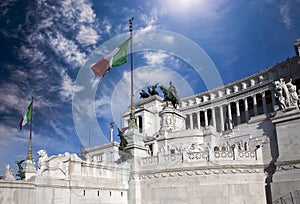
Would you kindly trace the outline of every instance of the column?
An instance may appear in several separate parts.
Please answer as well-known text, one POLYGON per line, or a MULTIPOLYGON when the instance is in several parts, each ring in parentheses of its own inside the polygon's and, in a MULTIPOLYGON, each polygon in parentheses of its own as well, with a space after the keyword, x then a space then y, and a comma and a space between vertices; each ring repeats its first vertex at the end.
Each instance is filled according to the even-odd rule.
POLYGON ((113 140, 113 127, 111 127, 110 130, 110 141, 112 144, 113 140))
POLYGON ((215 107, 214 107, 210 110, 212 110, 212 123, 214 124, 212 124, 215 131, 217 130, 216 125, 216 120, 215 111, 215 107))
POLYGON ((246 124, 248 122, 249 118, 248 105, 247 98, 244 99, 245 113, 245 118, 246 124))
POLYGON ((207 110, 204 110, 205 122, 205 127, 208 127, 208 119, 207 110))
POLYGON ((253 97, 253 104, 254 112, 254 116, 257 116, 258 114, 257 104, 256 95, 251 96, 253 97))
POLYGON ((189 114, 190 122, 190 129, 193 129, 193 119, 192 114, 193 113, 189 114))
POLYGON ((139 132, 140 130, 140 122, 139 117, 141 116, 137 116, 135 120, 136 121, 136 125, 137 125, 139 132))
POLYGON ((272 104, 273 110, 276 108, 274 108, 276 104, 275 94, 274 96, 274 92, 275 91, 271 90, 272 104))
POLYGON ((197 128, 200 129, 201 122, 200 121, 200 111, 198 111, 197 114, 197 128))
POLYGON ((239 101, 236 101, 236 110, 237 120, 237 124, 241 124, 240 112, 239 105, 239 101))
POLYGON ((220 126, 221 126, 220 130, 223 131, 224 131, 224 116, 223 111, 223 107, 222 104, 219 108, 220 114, 220 126))
POLYGON ((264 114, 268 113, 267 112, 267 107, 266 103, 265 92, 262 92, 264 93, 260 93, 262 94, 262 98, 263 110, 264 114))
POLYGON ((231 107, 231 103, 229 103, 228 106, 228 113, 229 125, 229 129, 233 129, 232 118, 231 107))

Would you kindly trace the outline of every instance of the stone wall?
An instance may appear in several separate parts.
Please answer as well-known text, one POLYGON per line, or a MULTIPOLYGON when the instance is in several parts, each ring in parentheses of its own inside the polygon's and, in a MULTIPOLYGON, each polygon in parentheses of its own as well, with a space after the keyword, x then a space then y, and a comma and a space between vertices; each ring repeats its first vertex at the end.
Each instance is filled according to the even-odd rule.
POLYGON ((152 204, 165 204, 170 203, 174 204, 176 203, 180 204, 184 203, 207 204, 239 204, 243 203, 252 204, 262 204, 266 203, 265 197, 264 182, 265 175, 262 170, 256 169, 249 170, 235 169, 218 169, 217 167, 214 169, 197 169, 191 170, 177 169, 177 171, 169 171, 151 174, 152 173, 144 174, 139 178, 134 179, 140 179, 142 203, 152 204))
POLYGON ((20 180, 0 180, 0 203, 3 204, 59 204, 73 204, 96 203, 117 203, 128 204, 128 189, 129 167, 125 165, 111 165, 94 162, 89 162, 83 161, 73 154, 65 153, 65 154, 48 157, 43 161, 39 161, 39 168, 35 176, 28 181, 20 180))

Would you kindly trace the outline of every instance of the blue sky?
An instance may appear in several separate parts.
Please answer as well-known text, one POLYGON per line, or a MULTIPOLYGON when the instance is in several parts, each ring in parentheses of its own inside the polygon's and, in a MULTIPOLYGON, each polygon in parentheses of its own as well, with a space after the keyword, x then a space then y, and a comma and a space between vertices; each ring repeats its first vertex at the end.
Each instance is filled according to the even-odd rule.
MULTIPOLYGON (((297 10, 300 6, 300 0, 255 0, 251 1, 207 0, 199 0, 105 1, 70 0, 66 1, 28 1, 7 0, 0 2, 0 74, 0 175, 4 172, 5 164, 9 163, 16 169, 14 162, 26 158, 29 134, 29 124, 19 131, 19 122, 31 101, 31 89, 35 89, 35 96, 33 118, 33 148, 34 156, 37 162, 36 150, 45 149, 49 155, 67 152, 78 153, 83 146, 103 144, 109 136, 109 123, 113 121, 118 125, 120 124, 120 114, 129 103, 129 63, 112 69, 103 79, 95 79, 89 68, 90 63, 98 60, 129 36, 128 29, 128 18, 134 17, 134 38, 135 42, 134 63, 137 91, 157 82, 166 84, 169 80, 173 80, 178 88, 179 96, 183 97, 206 90, 206 82, 201 79, 189 61, 189 56, 198 53, 179 43, 177 47, 182 49, 176 52, 168 49, 166 44, 173 38, 177 42, 191 42, 198 46, 201 54, 205 52, 214 65, 224 84, 234 81, 265 69, 294 55, 293 43, 300 37, 300 14, 297 10), (96 93, 88 93, 81 106, 74 106, 73 97, 82 92, 86 93, 87 87, 78 81, 80 73, 86 73, 86 79, 96 93), (155 44, 156 41, 145 34, 154 30, 158 31, 156 38, 167 31, 165 44, 155 44), (96 127, 80 121, 86 118, 96 118, 96 127), (74 114, 75 108, 79 108, 79 112, 74 114), (74 123, 76 117, 80 124, 74 123), (89 135, 91 139, 87 143, 89 135)), ((135 100, 139 100, 137 92, 135 100)))

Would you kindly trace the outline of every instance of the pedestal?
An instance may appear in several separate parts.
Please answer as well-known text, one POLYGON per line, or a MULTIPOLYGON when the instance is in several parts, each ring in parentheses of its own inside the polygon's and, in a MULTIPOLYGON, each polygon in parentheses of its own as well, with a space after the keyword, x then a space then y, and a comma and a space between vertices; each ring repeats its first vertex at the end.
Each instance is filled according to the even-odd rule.
POLYGON ((137 128, 131 127, 125 131, 124 136, 128 143, 127 144, 124 149, 124 150, 132 155, 132 159, 130 160, 131 164, 131 174, 129 182, 129 191, 128 202, 130 203, 137 204, 141 204, 141 196, 139 179, 139 163, 140 159, 139 158, 148 156, 147 149, 143 141, 143 137, 139 132, 137 128))
POLYGON ((300 111, 297 109, 284 112, 280 111, 276 113, 275 117, 272 118, 272 122, 275 124, 276 128, 278 147, 278 156, 277 160, 274 164, 274 172, 271 178, 271 194, 273 200, 283 197, 288 194, 293 194, 300 189, 300 133, 300 111))
POLYGON ((160 131, 161 133, 165 131, 172 131, 185 130, 185 118, 181 113, 180 111, 168 105, 167 104, 159 114, 162 119, 162 125, 160 131))
POLYGON ((36 174, 35 164, 34 160, 27 160, 29 159, 25 160, 24 165, 24 170, 23 168, 25 175, 25 180, 28 180, 37 175, 36 174))
POLYGON ((124 149, 126 151, 131 153, 133 157, 143 157, 147 156, 147 147, 146 149, 145 144, 143 141, 143 137, 139 132, 137 128, 130 128, 125 131, 124 136, 128 143, 124 149))
POLYGON ((278 150, 279 156, 277 160, 279 162, 284 162, 288 161, 299 160, 300 158, 300 151, 299 153, 300 145, 300 112, 298 109, 294 109, 286 112, 278 111, 275 116, 275 117, 272 118, 272 122, 275 124, 276 128, 277 137, 278 145, 278 150))

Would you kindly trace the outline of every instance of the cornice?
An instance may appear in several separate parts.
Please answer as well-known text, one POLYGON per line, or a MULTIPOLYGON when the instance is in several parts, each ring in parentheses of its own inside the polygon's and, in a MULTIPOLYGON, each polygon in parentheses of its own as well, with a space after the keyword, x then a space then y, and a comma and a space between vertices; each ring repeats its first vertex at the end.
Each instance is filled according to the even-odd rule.
POLYGON ((264 172, 264 165, 246 165, 248 166, 242 165, 244 166, 238 165, 233 165, 229 166, 216 166, 194 167, 184 167, 180 168, 168 169, 157 171, 142 171, 131 175, 130 178, 132 180, 140 180, 151 179, 162 178, 179 177, 198 176, 217 175, 221 175, 221 174, 225 175, 232 174, 232 175, 239 174, 263 174, 266 176, 264 172))
POLYGON ((276 171, 287 171, 300 169, 300 160, 291 160, 293 161, 277 162, 275 163, 276 167, 276 171))

